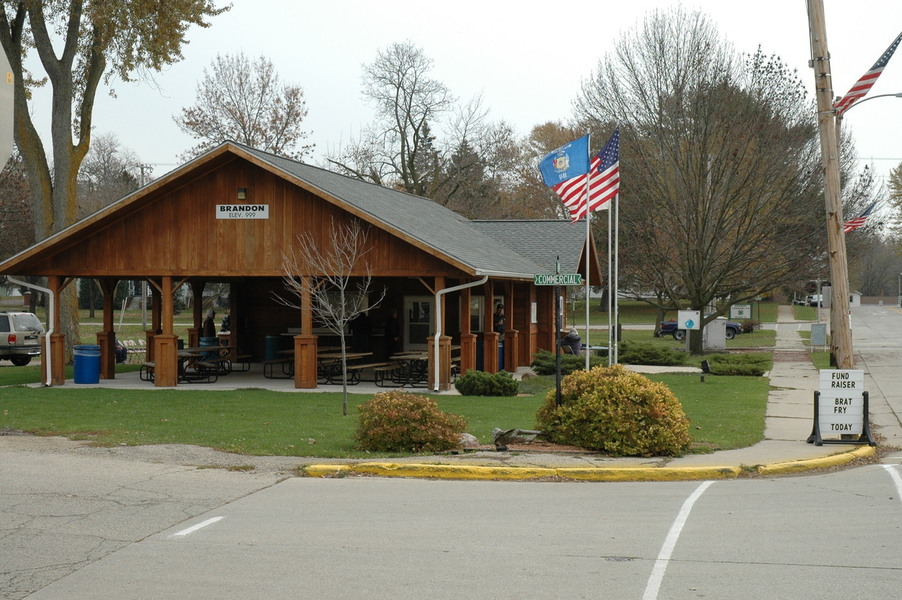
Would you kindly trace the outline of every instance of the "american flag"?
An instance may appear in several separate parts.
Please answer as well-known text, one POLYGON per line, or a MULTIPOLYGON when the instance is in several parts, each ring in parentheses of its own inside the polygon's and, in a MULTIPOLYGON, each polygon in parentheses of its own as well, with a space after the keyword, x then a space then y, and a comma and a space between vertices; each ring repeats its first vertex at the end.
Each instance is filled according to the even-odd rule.
POLYGON ((875 207, 877 203, 876 201, 866 208, 866 210, 861 215, 846 222, 843 226, 843 232, 848 233, 857 228, 865 224, 866 221, 875 207))
POLYGON ((902 34, 900 34, 887 49, 876 62, 855 84, 846 95, 834 104, 837 116, 841 115, 853 105, 857 101, 866 95, 874 84, 882 72, 902 40, 902 34))
POLYGON ((600 153, 592 159, 589 174, 578 176, 553 186, 554 191, 562 198, 564 205, 568 208, 573 222, 577 221, 589 212, 607 208, 606 203, 617 195, 620 181, 619 170, 619 130, 615 130, 613 134, 600 153), (589 181, 589 200, 587 205, 586 200, 586 186, 587 176, 589 181))

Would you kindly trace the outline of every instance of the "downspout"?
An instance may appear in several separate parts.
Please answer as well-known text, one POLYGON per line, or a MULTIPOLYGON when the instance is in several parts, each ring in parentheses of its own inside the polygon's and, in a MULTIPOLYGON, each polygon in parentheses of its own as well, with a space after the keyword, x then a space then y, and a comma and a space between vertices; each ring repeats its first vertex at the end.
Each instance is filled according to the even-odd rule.
POLYGON ((10 276, 6 276, 7 281, 19 285, 42 292, 47 294, 49 304, 48 327, 45 333, 45 355, 46 359, 45 372, 46 376, 45 387, 50 387, 52 379, 51 372, 51 345, 50 341, 55 321, 55 298, 51 290, 40 286, 16 279, 10 276))
POLYGON ((482 279, 476 281, 455 286, 437 291, 435 298, 436 330, 434 336, 434 391, 439 391, 440 364, 439 366, 440 354, 439 341, 442 334, 441 301, 443 295, 448 293, 482 285, 488 281, 489 276, 485 275, 482 279))

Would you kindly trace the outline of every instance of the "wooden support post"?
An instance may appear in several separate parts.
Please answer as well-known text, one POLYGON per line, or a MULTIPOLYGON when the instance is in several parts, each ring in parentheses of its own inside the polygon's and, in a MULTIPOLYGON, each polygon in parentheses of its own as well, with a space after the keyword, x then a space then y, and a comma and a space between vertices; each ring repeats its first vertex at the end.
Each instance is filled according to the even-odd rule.
MULTIPOLYGON (((438 389, 443 391, 451 388, 450 374, 451 372, 451 336, 440 336, 439 341, 439 382, 438 389)), ((428 389, 435 389, 435 372, 431 367, 428 373, 427 385, 428 389)), ((434 355, 434 337, 429 337, 427 345, 431 366, 434 355)))
POLYGON ((460 356, 460 373, 461 375, 472 369, 476 369, 476 342, 477 336, 471 332, 471 288, 465 288, 461 290, 460 303, 460 316, 461 328, 460 343, 461 347, 460 356))
POLYGON ((99 281, 103 296, 103 325, 101 331, 97 333, 97 340, 101 350, 100 379, 114 379, 116 359, 115 352, 115 338, 113 312, 114 308, 114 299, 117 280, 104 278, 99 281))
POLYGON ((163 276, 160 291, 161 304, 160 321, 162 332, 154 337, 154 381, 156 387, 175 387, 178 380, 177 338, 173 333, 173 320, 174 314, 172 276, 163 276))
POLYGON ((317 387, 317 352, 318 336, 314 335, 303 335, 294 336, 294 376, 295 388, 304 389, 313 389, 317 387))
MULTIPOLYGON (((55 333, 51 334, 50 339, 50 357, 42 357, 42 361, 46 359, 50 361, 51 367, 51 385, 56 386, 65 384, 65 364, 66 360, 65 343, 65 335, 60 333, 61 323, 59 305, 54 316, 54 321, 52 327, 55 333)), ((50 276, 48 279, 48 287, 58 300, 63 287, 61 276, 50 276)))

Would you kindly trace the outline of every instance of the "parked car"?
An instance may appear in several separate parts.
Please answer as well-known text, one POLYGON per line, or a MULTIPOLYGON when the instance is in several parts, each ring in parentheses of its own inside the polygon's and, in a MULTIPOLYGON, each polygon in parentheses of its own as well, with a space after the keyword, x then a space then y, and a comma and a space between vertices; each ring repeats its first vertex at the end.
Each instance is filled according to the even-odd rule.
POLYGON ((823 307, 823 294, 816 294, 814 295, 808 295, 806 299, 807 305, 811 307, 823 307))
MULTIPOLYGON (((670 335, 676 340, 681 341, 685 339, 686 334, 686 330, 678 328, 676 320, 662 322, 658 334, 659 336, 670 335)), ((732 340, 737 335, 742 332, 742 327, 740 323, 727 321, 725 331, 725 339, 732 340)))
POLYGON ((32 313, 6 311, 8 312, 0 312, 0 360, 9 360, 16 366, 26 366, 34 356, 39 356, 41 352, 41 337, 44 333, 44 328, 37 316, 32 313))

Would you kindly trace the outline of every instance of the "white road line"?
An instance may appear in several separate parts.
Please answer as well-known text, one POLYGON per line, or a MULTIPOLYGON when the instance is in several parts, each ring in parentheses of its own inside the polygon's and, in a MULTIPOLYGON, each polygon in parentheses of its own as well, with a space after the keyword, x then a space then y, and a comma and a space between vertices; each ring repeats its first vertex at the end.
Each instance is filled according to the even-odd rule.
POLYGON ((642 599, 647 600, 657 600, 660 587, 670 559, 679 537, 695 502, 714 481, 705 481, 687 498, 669 531, 654 566, 642 599))
POLYGON ((882 466, 889 474, 893 480, 896 487, 897 492, 897 496, 902 502, 902 476, 900 476, 899 472, 894 468, 896 465, 883 464, 882 466))
POLYGON ((200 523, 194 525, 188 528, 175 533, 170 536, 170 538, 174 538, 183 537, 195 532, 200 529, 213 524, 225 518, 221 516, 219 517, 214 517, 206 520, 200 523))

